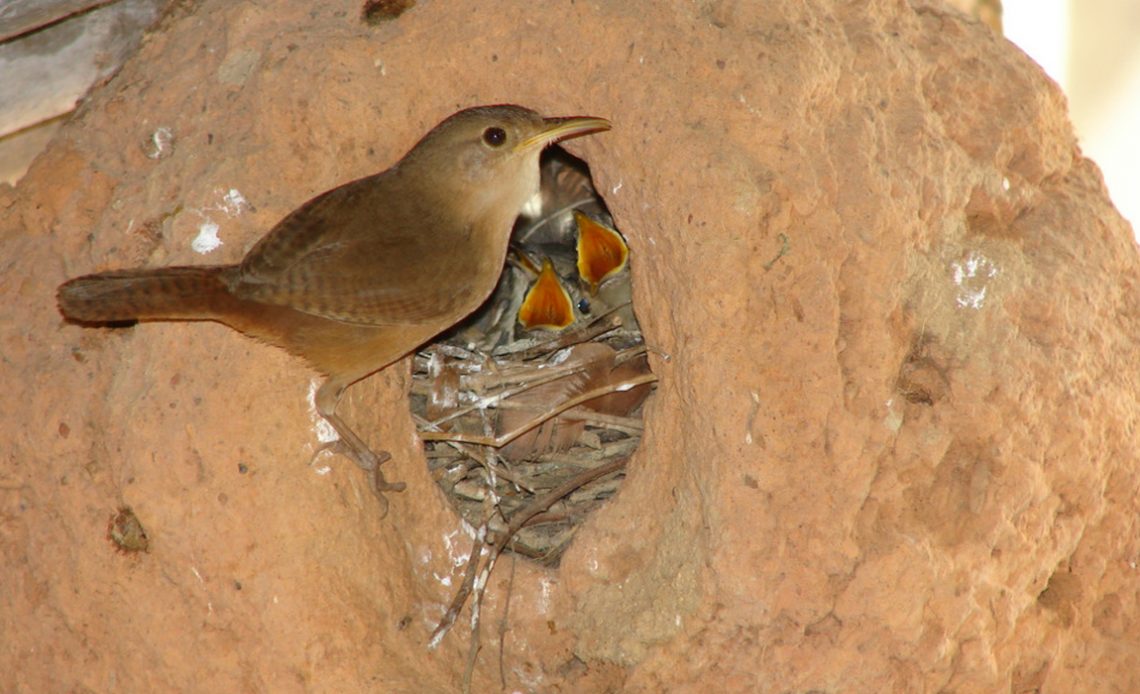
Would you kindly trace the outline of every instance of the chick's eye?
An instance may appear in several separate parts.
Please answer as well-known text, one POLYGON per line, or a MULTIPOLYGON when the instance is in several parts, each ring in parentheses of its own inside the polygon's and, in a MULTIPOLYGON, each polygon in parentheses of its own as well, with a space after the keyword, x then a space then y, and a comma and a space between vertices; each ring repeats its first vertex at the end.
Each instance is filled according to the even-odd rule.
POLYGON ((506 140, 506 133, 501 127, 489 127, 484 131, 483 136, 484 142, 493 147, 501 146, 506 140))

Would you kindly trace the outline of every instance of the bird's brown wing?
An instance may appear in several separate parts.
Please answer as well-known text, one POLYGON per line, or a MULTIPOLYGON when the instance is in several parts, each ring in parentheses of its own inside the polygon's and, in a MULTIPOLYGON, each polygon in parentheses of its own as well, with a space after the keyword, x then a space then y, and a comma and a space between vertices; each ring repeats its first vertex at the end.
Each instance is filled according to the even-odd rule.
POLYGON ((439 213, 426 208, 419 196, 404 195, 391 171, 349 183, 317 196, 287 216, 253 247, 241 264, 240 278, 231 291, 241 297, 270 304, 289 306, 307 313, 349 322, 372 325, 425 323, 450 314, 466 298, 461 273, 446 251, 450 230, 443 228, 439 213))

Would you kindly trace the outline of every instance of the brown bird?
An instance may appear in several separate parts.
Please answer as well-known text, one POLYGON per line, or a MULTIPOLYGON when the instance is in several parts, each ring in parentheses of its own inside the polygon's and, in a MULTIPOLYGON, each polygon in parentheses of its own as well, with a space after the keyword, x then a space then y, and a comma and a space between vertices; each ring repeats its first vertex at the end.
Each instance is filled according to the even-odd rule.
POLYGON ((403 490, 405 484, 385 482, 379 466, 391 456, 372 451, 335 411, 346 387, 390 364, 473 312, 493 290, 503 268, 512 226, 521 209, 539 192, 539 154, 547 144, 609 129, 609 121, 594 117, 544 118, 532 110, 512 105, 469 108, 450 116, 425 135, 398 163, 381 173, 344 184, 315 197, 284 218, 252 248, 239 265, 123 269, 78 277, 59 286, 58 305, 65 319, 90 325, 166 320, 214 320, 301 357, 326 378, 315 397, 316 409, 337 431, 340 440, 330 445, 365 469, 386 508, 382 492, 403 490))

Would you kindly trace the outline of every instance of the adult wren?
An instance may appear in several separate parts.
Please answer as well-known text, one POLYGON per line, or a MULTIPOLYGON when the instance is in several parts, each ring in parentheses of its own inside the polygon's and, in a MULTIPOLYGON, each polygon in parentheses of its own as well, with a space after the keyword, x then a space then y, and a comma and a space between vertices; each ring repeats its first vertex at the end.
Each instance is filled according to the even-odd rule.
POLYGON ((544 118, 532 110, 512 105, 474 107, 454 114, 427 133, 403 158, 386 171, 341 185, 310 200, 281 220, 235 265, 165 267, 109 271, 68 280, 58 290, 58 307, 66 319, 88 326, 140 321, 214 320, 301 357, 326 378, 314 396, 317 410, 337 432, 340 440, 326 445, 345 454, 366 471, 386 510, 383 492, 403 490, 405 484, 386 482, 379 466, 391 456, 371 449, 335 411, 346 387, 393 363, 476 309, 492 291, 503 269, 512 226, 521 209, 539 192, 539 154, 547 144, 610 129, 608 120, 594 117, 544 118))

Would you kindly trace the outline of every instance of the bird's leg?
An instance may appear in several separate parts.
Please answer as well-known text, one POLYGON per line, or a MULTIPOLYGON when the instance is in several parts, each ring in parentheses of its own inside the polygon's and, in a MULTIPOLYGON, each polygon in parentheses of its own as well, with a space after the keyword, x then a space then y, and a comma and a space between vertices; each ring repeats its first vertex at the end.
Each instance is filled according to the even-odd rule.
POLYGON ((336 413, 336 409, 347 384, 330 379, 317 390, 315 397, 315 404, 318 412, 335 430, 340 438, 322 445, 314 455, 326 450, 342 453, 351 459, 360 467, 368 473, 370 481, 384 507, 385 515, 387 511, 387 501, 383 493, 387 491, 403 491, 407 485, 403 482, 388 483, 379 467, 391 457, 387 451, 374 452, 336 413))

